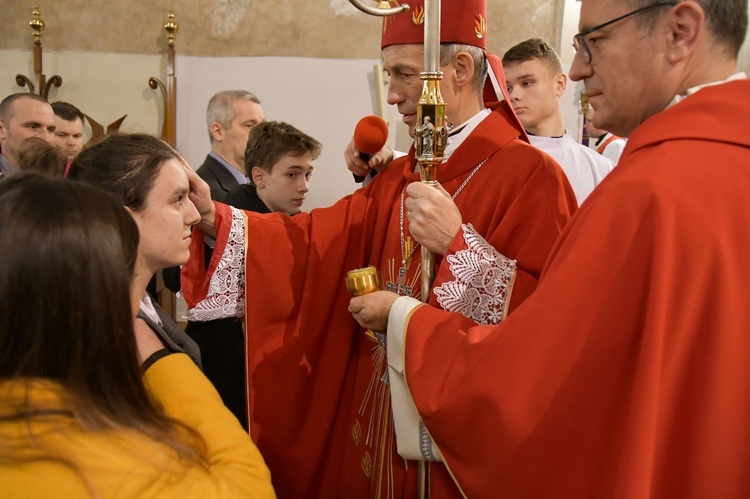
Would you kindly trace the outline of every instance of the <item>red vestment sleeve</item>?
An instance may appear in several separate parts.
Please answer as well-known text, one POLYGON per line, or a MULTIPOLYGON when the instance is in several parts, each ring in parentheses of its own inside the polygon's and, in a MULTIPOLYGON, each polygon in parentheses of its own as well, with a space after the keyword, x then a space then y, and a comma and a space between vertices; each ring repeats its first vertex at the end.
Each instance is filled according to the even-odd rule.
POLYGON ((217 265, 226 245, 231 225, 231 208, 227 205, 215 201, 215 224, 217 235, 212 260, 207 270, 205 264, 205 234, 195 226, 191 235, 190 253, 191 257, 181 270, 181 291, 189 309, 193 307, 207 296, 211 276, 217 265))

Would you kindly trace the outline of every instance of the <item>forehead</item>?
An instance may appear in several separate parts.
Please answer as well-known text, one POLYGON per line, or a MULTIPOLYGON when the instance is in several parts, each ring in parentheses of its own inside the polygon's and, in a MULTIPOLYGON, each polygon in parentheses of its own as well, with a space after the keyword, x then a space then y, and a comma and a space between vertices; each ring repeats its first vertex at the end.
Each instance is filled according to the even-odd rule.
POLYGON ((535 58, 527 61, 512 63, 503 66, 506 80, 510 82, 529 77, 542 78, 547 78, 552 76, 551 71, 548 65, 539 59, 535 58))
POLYGON ((63 131, 69 133, 82 133, 84 128, 83 124, 81 120, 77 118, 75 120, 71 121, 66 120, 56 115, 55 114, 54 119, 56 131, 63 131))
POLYGON ((149 195, 154 194, 154 195, 169 194, 180 190, 187 189, 189 185, 187 175, 181 163, 176 158, 171 158, 162 164, 156 177, 153 182, 149 195))
POLYGON ((260 105, 254 102, 244 99, 239 99, 234 101, 233 105, 233 109, 236 115, 236 120, 243 121, 250 119, 254 119, 258 121, 263 121, 264 117, 262 109, 260 105))
POLYGON ((424 64, 424 50, 422 45, 416 44, 407 44, 403 45, 393 45, 385 48, 382 52, 382 56, 384 69, 390 71, 395 68, 406 67, 421 71, 424 64))
POLYGON ((47 103, 28 98, 21 98, 14 101, 9 114, 9 120, 22 122, 31 121, 39 121, 40 123, 51 124, 54 122, 54 113, 51 106, 47 103))
POLYGON ((582 0, 579 21, 579 33, 604 23, 625 13, 632 9, 627 0, 582 0))
POLYGON ((273 165, 272 169, 273 171, 294 169, 309 170, 313 168, 313 160, 311 154, 307 153, 302 155, 295 156, 289 153, 281 156, 279 160, 273 165))

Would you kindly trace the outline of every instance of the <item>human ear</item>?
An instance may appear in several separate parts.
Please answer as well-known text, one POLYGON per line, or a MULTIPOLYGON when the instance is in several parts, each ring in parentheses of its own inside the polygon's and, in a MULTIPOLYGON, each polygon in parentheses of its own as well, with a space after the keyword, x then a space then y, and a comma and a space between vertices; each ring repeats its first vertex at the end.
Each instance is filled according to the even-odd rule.
POLYGON ((460 51, 455 57, 453 61, 453 65, 455 73, 455 78, 456 86, 462 86, 469 85, 472 83, 474 75, 474 60, 468 52, 460 51))
POLYGON ((565 91, 567 84, 568 79, 566 73, 558 73, 555 78, 555 92, 557 97, 562 96, 565 91))
POLYGON ((266 172, 262 169, 258 167, 253 167, 251 171, 251 176, 253 184, 258 188, 265 188, 265 174, 266 172))
POLYGON ((666 25, 668 37, 667 42, 667 58, 669 62, 674 63, 681 62, 688 58, 690 54, 694 52, 698 44, 705 29, 705 16, 701 7, 695 1, 687 1, 679 3, 671 9, 666 20, 666 25))
POLYGON ((213 122, 210 126, 209 128, 211 135, 215 141, 222 141, 223 139, 223 130, 222 126, 218 123, 217 122, 213 122))

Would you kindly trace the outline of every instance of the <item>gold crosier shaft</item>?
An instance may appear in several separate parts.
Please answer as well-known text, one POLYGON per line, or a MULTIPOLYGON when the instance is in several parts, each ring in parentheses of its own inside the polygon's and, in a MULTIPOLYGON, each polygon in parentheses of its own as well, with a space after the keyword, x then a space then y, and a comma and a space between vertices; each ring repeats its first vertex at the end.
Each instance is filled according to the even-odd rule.
MULTIPOLYGON (((447 130, 445 114, 446 106, 441 95, 439 81, 444 77, 439 67, 440 35, 440 0, 425 0, 424 70, 419 77, 424 81, 422 93, 417 105, 417 124, 415 130, 415 138, 416 158, 420 165, 421 182, 437 187, 437 171, 444 158, 444 153, 447 140, 447 130)), ((421 254, 422 262, 421 269, 421 298, 423 302, 428 302, 435 274, 435 261, 433 253, 422 246, 421 254)))

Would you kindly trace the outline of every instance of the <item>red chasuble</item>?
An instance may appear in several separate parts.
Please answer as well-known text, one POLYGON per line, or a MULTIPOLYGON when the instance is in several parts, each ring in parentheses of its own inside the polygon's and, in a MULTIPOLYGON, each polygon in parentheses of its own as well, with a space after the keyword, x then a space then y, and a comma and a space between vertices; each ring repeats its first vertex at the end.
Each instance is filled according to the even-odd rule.
POLYGON ((463 491, 471 498, 520 497, 688 498, 750 497, 750 191, 750 81, 742 80, 706 88, 644 122, 630 137, 620 163, 579 209, 554 249, 537 290, 502 325, 476 328, 463 317, 423 305, 409 319, 405 340, 406 382, 426 425, 463 491))
MULTIPOLYGON (((412 154, 393 163, 367 186, 332 206, 289 217, 279 214, 245 213, 247 223, 246 272, 246 309, 250 431, 271 470, 274 486, 280 498, 349 497, 416 497, 416 462, 406 463, 396 452, 383 345, 367 338, 347 310, 350 297, 343 282, 347 271, 373 264, 384 272, 386 280, 396 282, 401 261, 400 218, 402 190, 407 183, 420 180, 412 154)), ((439 180, 452 195, 480 163, 485 162, 455 199, 463 217, 501 253, 517 260, 518 274, 510 308, 517 306, 534 288, 551 247, 574 210, 575 198, 561 170, 549 157, 518 139, 521 132, 509 124, 512 112, 503 103, 487 116, 439 170, 439 180)), ((183 291, 191 308, 206 295, 211 268, 207 274, 202 267, 203 233, 194 230, 191 263, 183 269, 183 291)), ((436 464, 433 498, 459 495, 457 489, 441 464, 436 464), (441 496, 442 481, 448 485, 441 496)), ((223 252, 227 239, 229 208, 217 203, 217 243, 214 260, 223 252)), ((405 283, 418 283, 419 250, 407 271, 405 283)), ((453 277, 440 266, 435 285, 453 277)))

